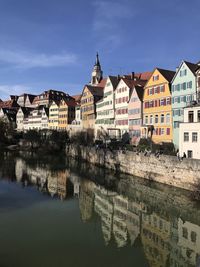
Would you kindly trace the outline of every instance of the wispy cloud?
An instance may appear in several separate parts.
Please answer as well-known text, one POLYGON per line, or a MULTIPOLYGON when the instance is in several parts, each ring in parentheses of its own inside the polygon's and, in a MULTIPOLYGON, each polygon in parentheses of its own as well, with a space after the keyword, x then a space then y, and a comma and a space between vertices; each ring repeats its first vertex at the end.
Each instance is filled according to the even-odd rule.
POLYGON ((112 1, 106 0, 108 1, 101 0, 103 1, 95 1, 93 4, 95 9, 94 16, 93 26, 93 30, 99 40, 98 44, 103 48, 112 49, 119 46, 123 41, 123 37, 122 31, 123 33, 124 22, 134 17, 136 13, 136 10, 132 9, 132 5, 126 1, 121 2, 117 1, 112 1))
POLYGON ((5 49, 0 48, 0 63, 3 64, 8 64, 18 68, 33 68, 40 67, 44 68, 51 67, 55 67, 67 65, 76 63, 77 61, 77 57, 75 54, 69 53, 64 52, 60 54, 48 54, 42 53, 40 54, 21 51, 17 51, 5 49))
POLYGON ((95 11, 94 30, 107 30, 115 28, 117 28, 120 20, 125 19, 131 18, 134 14, 134 11, 130 9, 129 5, 126 5, 126 3, 119 2, 113 1, 95 1, 94 3, 95 11))
POLYGON ((26 92, 31 92, 30 88, 28 88, 28 87, 24 85, 17 84, 15 85, 0 85, 0 97, 3 101, 3 99, 7 99, 9 96, 10 95, 18 95, 22 94, 26 92))

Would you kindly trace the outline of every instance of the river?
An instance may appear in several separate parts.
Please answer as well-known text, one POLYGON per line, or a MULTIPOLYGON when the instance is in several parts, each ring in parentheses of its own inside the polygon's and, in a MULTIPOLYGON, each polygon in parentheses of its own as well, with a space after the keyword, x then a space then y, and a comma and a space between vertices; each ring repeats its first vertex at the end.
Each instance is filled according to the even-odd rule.
POLYGON ((191 193, 183 190, 124 175, 120 175, 115 173, 67 158, 63 155, 56 155, 40 156, 29 153, 14 154, 5 152, 0 154, 0 267, 86 267, 159 267, 193 267, 200 266, 200 202, 194 201, 191 193))

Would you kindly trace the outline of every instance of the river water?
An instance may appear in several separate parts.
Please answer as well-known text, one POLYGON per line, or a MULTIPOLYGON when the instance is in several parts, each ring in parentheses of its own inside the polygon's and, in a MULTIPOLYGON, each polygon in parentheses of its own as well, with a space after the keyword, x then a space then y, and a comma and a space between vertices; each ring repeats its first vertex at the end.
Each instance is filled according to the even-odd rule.
POLYGON ((25 153, 14 155, 10 153, 0 153, 0 267, 80 267, 127 267, 131 266, 140 267, 147 266, 158 267, 188 267, 200 266, 200 204, 193 200, 192 194, 186 191, 128 176, 115 174, 99 168, 72 160, 57 155, 41 156, 25 153))

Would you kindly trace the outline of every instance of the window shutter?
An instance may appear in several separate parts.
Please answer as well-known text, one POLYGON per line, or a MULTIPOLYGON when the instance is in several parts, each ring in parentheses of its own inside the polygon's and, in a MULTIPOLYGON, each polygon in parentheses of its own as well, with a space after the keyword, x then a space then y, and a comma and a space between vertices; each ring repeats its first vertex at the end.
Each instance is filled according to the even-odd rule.
POLYGON ((152 88, 152 94, 154 94, 154 88, 152 88))
POLYGON ((149 95, 149 89, 147 89, 147 95, 149 95))
POLYGON ((157 100, 155 100, 155 107, 157 107, 157 100))
POLYGON ((159 135, 161 135, 161 128, 159 128, 159 135))
POLYGON ((158 86, 157 89, 157 93, 160 93, 160 86, 158 86))
POLYGON ((164 102, 164 106, 166 106, 166 99, 164 99, 163 102, 164 102))

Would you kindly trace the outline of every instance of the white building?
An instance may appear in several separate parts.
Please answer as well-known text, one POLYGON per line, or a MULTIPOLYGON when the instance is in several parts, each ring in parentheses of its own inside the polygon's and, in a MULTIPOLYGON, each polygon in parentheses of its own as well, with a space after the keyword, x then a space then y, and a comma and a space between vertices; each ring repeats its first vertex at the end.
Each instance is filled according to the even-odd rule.
POLYGON ((23 131, 24 129, 24 120, 28 118, 28 116, 33 109, 24 107, 20 107, 16 115, 16 119, 17 129, 19 131, 23 131))
POLYGON ((33 130, 33 129, 37 130, 48 129, 49 113, 48 108, 43 107, 39 107, 39 108, 32 110, 27 118, 24 119, 24 130, 33 130))
POLYGON ((108 76, 105 87, 104 88, 103 99, 97 102, 96 107, 96 111, 97 115, 95 125, 95 131, 98 137, 101 133, 112 137, 114 136, 115 137, 117 133, 115 127, 115 90, 119 81, 118 77, 112 76, 108 76))
POLYGON ((132 88, 134 84, 134 80, 130 77, 128 78, 121 78, 117 86, 115 93, 115 116, 116 128, 119 128, 121 133, 122 136, 124 133, 129 131, 128 118, 128 102, 130 97, 130 93, 132 88))
POLYGON ((200 159, 200 105, 196 103, 196 105, 184 108, 184 122, 180 123, 179 134, 179 151, 181 156, 182 156, 184 152, 188 158, 191 158, 200 159))

